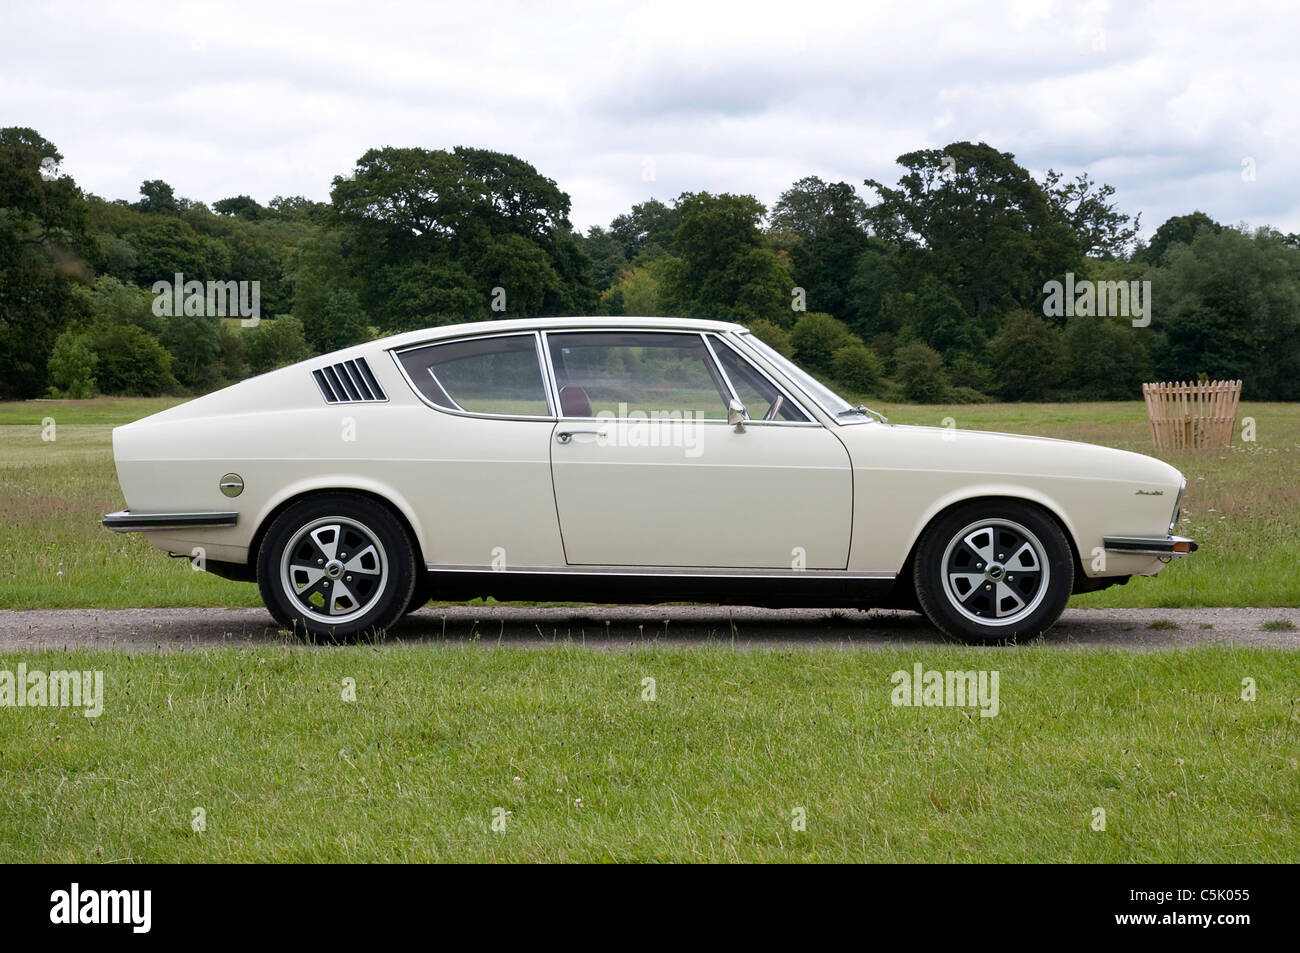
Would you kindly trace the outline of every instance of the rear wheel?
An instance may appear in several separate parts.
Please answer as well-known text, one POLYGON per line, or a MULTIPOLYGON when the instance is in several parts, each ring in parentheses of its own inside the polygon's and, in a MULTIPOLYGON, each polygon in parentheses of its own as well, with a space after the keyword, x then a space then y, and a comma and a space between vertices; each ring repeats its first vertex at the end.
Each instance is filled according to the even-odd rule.
POLYGON ((963 504, 946 513, 928 527, 918 546, 914 569, 914 583, 918 600, 926 616, 945 633, 961 640, 1008 641, 1033 637, 1050 628, 1059 618, 1073 589, 1074 555, 1065 534, 1048 514, 1033 505, 1007 500, 987 500, 963 504))
POLYGON ((401 618, 412 597, 416 581, 414 549, 402 524, 386 507, 366 497, 345 493, 329 493, 307 498, 288 507, 270 526, 258 556, 258 584, 268 609, 280 625, 320 638, 341 639, 366 633, 379 634, 401 618))

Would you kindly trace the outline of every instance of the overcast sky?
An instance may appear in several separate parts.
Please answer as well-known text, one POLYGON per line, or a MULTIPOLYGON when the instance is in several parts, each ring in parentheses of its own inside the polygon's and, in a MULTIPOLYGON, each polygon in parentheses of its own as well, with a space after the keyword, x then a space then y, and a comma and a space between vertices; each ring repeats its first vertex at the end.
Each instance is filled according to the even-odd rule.
POLYGON ((1039 177, 1048 166, 1112 183, 1124 211, 1141 212, 1146 235, 1169 216, 1200 208, 1216 219, 1300 231, 1300 68, 1296 67, 1300 9, 1268 3, 978 2, 959 4, 840 2, 561 2, 313 2, 309 4, 55 3, 0 1, 0 125, 31 126, 59 146, 66 171, 85 189, 108 198, 136 199, 142 179, 164 178, 183 196, 207 202, 243 192, 264 203, 279 193, 328 200, 330 182, 371 146, 472 146, 514 153, 530 162, 572 196, 574 224, 585 231, 651 195, 667 201, 686 190, 752 193, 769 205, 793 180, 811 174, 860 186, 864 177, 896 182, 899 154, 969 138, 1009 152, 1039 177))

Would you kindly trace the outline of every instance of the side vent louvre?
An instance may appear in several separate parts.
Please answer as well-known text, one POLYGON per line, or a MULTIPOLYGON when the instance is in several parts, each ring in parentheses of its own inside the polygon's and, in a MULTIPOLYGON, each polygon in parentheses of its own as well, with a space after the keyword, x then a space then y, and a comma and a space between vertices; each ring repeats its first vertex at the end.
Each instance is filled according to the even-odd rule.
POLYGON ((322 395, 327 403, 367 402, 387 401, 387 397, 374 375, 365 358, 356 358, 323 367, 312 372, 313 376, 322 395))

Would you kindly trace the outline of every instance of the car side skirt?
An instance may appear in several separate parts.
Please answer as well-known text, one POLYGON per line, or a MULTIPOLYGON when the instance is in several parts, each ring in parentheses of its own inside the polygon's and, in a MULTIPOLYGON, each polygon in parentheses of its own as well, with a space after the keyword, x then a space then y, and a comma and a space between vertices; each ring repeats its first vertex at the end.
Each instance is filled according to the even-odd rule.
POLYGON ((644 604, 683 602, 780 607, 882 607, 907 605, 911 586, 898 587, 898 577, 889 573, 860 573, 834 570, 780 571, 765 570, 665 569, 654 567, 603 567, 525 568, 502 570, 478 567, 429 564, 427 570, 434 579, 433 597, 440 600, 459 601, 489 596, 500 601, 542 601, 644 604))

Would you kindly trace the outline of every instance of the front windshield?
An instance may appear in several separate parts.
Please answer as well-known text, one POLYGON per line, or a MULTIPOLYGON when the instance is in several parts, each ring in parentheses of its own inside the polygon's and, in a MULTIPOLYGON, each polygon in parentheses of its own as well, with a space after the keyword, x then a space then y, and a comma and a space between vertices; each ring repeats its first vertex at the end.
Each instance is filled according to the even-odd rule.
POLYGON ((824 385, 750 332, 744 332, 742 336, 745 342, 776 367, 814 400, 829 414, 842 423, 858 423, 869 419, 862 409, 853 405, 824 385))

